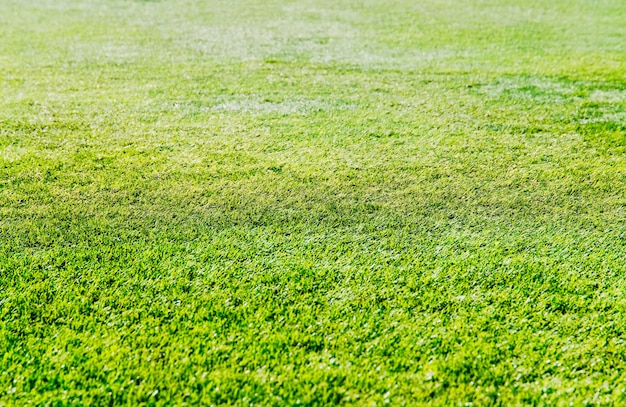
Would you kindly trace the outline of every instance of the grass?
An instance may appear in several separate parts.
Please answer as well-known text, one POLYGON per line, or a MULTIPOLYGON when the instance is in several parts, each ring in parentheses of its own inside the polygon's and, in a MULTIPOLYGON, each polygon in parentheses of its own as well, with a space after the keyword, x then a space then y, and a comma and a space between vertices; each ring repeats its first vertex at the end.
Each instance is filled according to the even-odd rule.
POLYGON ((620 0, 532 1, 511 0, 269 1, 0 0, 0 406, 27 405, 509 405, 626 404, 626 29, 626 4, 620 0))

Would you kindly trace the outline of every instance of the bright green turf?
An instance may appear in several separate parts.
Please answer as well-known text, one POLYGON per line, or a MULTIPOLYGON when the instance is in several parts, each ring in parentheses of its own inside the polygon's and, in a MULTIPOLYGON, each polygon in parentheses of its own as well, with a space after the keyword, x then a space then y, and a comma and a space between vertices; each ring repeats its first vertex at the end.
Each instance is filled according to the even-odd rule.
POLYGON ((443 405, 626 403, 626 3, 622 0, 345 0, 266 1, 0 0, 0 405, 187 405, 231 403, 242 405, 408 404, 443 405))

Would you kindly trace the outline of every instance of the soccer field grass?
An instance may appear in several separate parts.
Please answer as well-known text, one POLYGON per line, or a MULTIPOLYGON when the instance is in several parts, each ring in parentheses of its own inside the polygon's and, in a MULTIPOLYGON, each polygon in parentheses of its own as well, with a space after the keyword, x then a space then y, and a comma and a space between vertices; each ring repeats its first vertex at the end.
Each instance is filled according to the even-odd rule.
POLYGON ((626 3, 622 0, 340 0, 212 0, 0 0, 0 406, 193 405, 570 405, 626 404, 626 3))

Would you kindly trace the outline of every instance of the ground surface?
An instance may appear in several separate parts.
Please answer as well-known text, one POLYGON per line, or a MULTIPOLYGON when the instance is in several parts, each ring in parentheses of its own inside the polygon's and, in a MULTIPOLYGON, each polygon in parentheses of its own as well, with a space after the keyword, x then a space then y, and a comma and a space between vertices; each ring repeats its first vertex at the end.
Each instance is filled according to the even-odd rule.
POLYGON ((232 403, 240 405, 416 404, 443 405, 626 403, 626 1, 431 0, 173 1, 0 0, 0 405, 184 405, 232 403))

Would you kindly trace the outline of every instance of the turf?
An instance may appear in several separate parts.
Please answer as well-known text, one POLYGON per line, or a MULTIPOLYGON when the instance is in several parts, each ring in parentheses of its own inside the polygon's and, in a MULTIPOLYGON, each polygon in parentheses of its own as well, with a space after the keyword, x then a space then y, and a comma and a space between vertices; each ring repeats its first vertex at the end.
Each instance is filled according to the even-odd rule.
POLYGON ((0 406, 131 405, 570 405, 626 404, 626 3, 620 0, 446 0, 348 0, 262 1, 0 0, 0 406))

